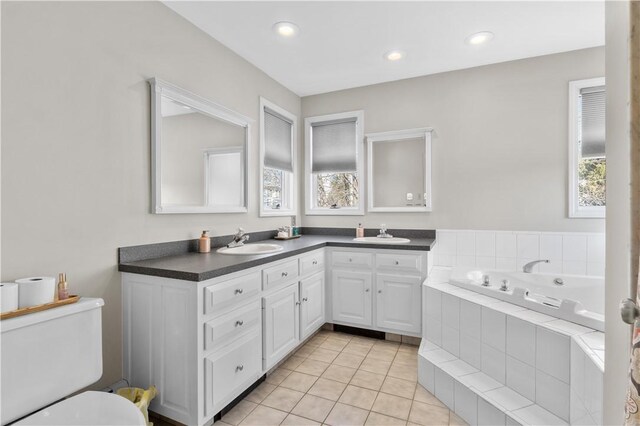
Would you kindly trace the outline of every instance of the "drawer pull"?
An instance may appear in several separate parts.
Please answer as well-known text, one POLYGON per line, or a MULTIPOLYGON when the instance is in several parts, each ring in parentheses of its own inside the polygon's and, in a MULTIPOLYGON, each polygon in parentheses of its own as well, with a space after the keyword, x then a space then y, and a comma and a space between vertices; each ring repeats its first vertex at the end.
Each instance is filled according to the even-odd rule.
POLYGON ((239 365, 237 366, 236 367, 236 372, 241 371, 243 371, 244 367, 243 365, 239 365))
POLYGON ((368 292, 371 290, 368 288, 364 290, 366 291, 364 292, 368 292))
POLYGON ((349 262, 352 262, 352 258, 349 258, 349 262))
POLYGON ((296 306, 300 305, 300 301, 296 301, 295 304, 296 306))
POLYGON ((319 264, 318 263, 318 261, 317 260, 313 260, 312 264, 315 265, 319 264))
POLYGON ((288 272, 282 272, 282 277, 287 277, 288 276, 288 272))
POLYGON ((396 260, 394 263, 396 264, 394 265, 399 265, 399 261, 396 260))
POLYGON ((378 293, 381 294, 382 292, 382 290, 378 290, 378 293))
POLYGON ((239 320, 237 321, 236 321, 235 325, 236 327, 240 326, 243 326, 244 322, 243 320, 239 320))
POLYGON ((307 299, 306 297, 301 300, 304 302, 308 301, 308 297, 307 299))
POLYGON ((244 290, 240 288, 236 288, 235 294, 241 294, 245 291, 244 290))

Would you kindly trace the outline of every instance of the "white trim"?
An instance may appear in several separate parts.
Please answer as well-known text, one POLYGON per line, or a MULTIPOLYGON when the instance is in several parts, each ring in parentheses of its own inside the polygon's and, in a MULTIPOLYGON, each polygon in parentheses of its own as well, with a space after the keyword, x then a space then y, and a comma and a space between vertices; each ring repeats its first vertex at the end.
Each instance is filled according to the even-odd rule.
POLYGON ((364 139, 364 110, 352 111, 304 118, 305 130, 305 214, 310 215, 363 216, 364 212, 366 185, 364 169, 364 157, 363 153, 364 139), (319 208, 315 206, 316 195, 315 186, 315 176, 310 172, 312 169, 311 146, 311 130, 313 123, 346 119, 355 118, 356 120, 356 159, 357 173, 359 184, 359 203, 357 208, 341 208, 337 209, 323 208, 319 208))
POLYGON ((369 183, 367 192, 368 194, 368 212, 432 212, 432 187, 431 183, 432 179, 431 173, 432 165, 431 145, 433 128, 429 127, 423 128, 409 129, 366 134, 367 146, 367 174, 369 183), (373 169, 373 144, 377 143, 400 140, 421 138, 425 137, 425 168, 424 185, 426 197, 425 198, 425 206, 411 207, 374 207, 373 169))
POLYGON ((589 87, 601 86, 605 85, 605 77, 587 79, 572 81, 569 82, 568 141, 568 218, 605 218, 606 207, 596 206, 589 207, 579 206, 578 197, 578 163, 580 156, 579 145, 577 144, 579 132, 578 123, 579 97, 581 89, 589 87))
POLYGON ((260 97, 260 101, 259 124, 260 128, 259 145, 259 158, 260 162, 259 167, 259 217, 297 216, 296 198, 297 188, 298 163, 296 156, 296 144, 298 129, 298 118, 292 113, 284 109, 263 97, 260 97), (292 123, 292 132, 291 143, 293 170, 290 176, 286 176, 286 171, 283 172, 283 197, 288 197, 289 208, 285 209, 266 209, 263 202, 264 178, 265 132, 264 126, 265 120, 265 107, 275 112, 292 123))
POLYGON ((249 149, 250 134, 252 119, 223 106, 172 84, 156 78, 147 80, 151 88, 151 169, 152 176, 151 183, 151 212, 156 214, 199 213, 243 213, 248 211, 249 197, 249 183, 248 179, 249 149), (244 206, 222 208, 209 206, 167 205, 162 205, 161 182, 161 145, 162 141, 161 100, 162 95, 189 106, 208 116, 245 128, 244 151, 245 155, 244 176, 244 206))

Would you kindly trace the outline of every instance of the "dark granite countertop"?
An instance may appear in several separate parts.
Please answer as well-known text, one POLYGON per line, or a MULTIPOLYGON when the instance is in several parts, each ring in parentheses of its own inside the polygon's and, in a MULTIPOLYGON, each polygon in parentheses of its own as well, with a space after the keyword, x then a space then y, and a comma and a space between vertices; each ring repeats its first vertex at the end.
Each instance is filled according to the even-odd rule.
POLYGON ((435 243, 435 238, 422 237, 418 238, 410 238, 411 242, 404 244, 391 244, 359 243, 353 241, 353 236, 337 235, 324 235, 313 234, 304 235, 299 238, 285 241, 270 239, 252 239, 253 243, 259 241, 282 245, 284 250, 274 253, 259 255, 226 255, 215 252, 220 247, 212 248, 211 253, 198 253, 193 251, 145 259, 126 261, 127 256, 123 254, 123 250, 135 248, 120 249, 120 256, 119 271, 146 275, 163 277, 197 282, 206 280, 293 256, 327 246, 357 248, 430 251, 435 243))

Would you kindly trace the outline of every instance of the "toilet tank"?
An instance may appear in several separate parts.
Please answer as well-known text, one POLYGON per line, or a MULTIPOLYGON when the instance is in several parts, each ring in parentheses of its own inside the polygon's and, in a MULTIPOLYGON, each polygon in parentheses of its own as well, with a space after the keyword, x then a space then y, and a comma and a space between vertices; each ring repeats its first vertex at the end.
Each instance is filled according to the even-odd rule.
POLYGON ((104 301, 99 298, 81 298, 78 302, 40 312, 0 321, 0 424, 4 425, 57 401, 99 380, 102 375, 102 340, 101 311, 104 301))

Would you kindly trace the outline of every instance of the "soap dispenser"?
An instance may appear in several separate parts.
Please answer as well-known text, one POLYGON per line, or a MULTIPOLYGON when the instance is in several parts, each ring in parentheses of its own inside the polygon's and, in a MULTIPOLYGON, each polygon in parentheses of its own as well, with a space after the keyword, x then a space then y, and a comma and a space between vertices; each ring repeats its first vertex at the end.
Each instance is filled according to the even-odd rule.
POLYGON ((211 249, 211 244, 208 230, 204 230, 202 233, 201 237, 199 239, 198 249, 199 253, 209 253, 211 249))
POLYGON ((363 238, 364 236, 364 228, 361 223, 359 223, 357 228, 356 229, 356 237, 359 238, 363 238))
POLYGON ((59 273, 59 275, 57 287, 57 300, 65 300, 69 298, 68 285, 66 281, 66 274, 64 273, 59 273))

